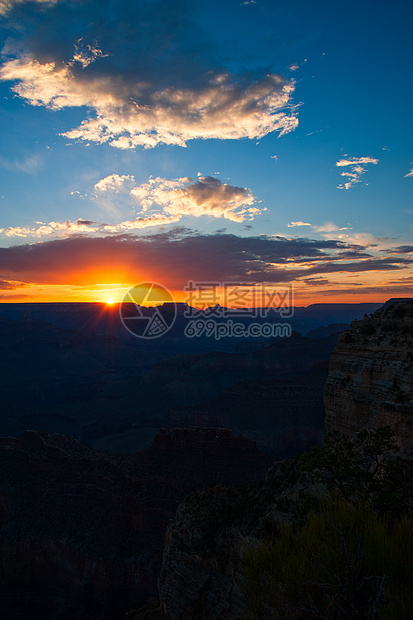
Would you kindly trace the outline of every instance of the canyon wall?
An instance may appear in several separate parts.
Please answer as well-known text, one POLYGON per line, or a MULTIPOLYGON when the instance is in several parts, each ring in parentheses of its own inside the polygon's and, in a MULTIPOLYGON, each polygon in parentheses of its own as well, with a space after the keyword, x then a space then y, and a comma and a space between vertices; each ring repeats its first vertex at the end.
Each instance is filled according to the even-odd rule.
POLYGON ((413 455, 413 299, 408 300, 389 300, 382 308, 371 315, 352 322, 350 329, 340 335, 337 345, 330 358, 329 373, 324 392, 327 430, 335 429, 348 435, 353 435, 364 427, 373 428, 382 425, 390 425, 393 429, 397 441, 403 453, 413 455))

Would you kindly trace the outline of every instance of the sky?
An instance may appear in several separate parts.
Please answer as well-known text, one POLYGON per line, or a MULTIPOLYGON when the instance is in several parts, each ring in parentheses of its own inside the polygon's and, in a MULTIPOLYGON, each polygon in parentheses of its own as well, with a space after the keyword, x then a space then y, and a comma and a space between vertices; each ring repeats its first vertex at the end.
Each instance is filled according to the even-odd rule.
POLYGON ((329 1, 217 0, 0 0, 0 301, 120 301, 131 286, 143 281, 156 281, 171 290, 178 301, 185 300, 188 281, 224 287, 225 283, 237 283, 248 291, 260 286, 293 287, 295 304, 385 301, 391 297, 413 296, 413 229, 412 42, 413 4, 408 1, 363 1, 339 3, 329 1))

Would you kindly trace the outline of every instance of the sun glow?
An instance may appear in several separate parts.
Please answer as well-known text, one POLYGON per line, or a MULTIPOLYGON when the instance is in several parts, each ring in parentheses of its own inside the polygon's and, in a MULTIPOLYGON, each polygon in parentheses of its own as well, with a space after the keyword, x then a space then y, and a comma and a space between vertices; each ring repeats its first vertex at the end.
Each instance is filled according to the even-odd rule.
POLYGON ((113 298, 108 298, 110 299, 107 299, 106 303, 109 305, 111 305, 115 303, 113 298))

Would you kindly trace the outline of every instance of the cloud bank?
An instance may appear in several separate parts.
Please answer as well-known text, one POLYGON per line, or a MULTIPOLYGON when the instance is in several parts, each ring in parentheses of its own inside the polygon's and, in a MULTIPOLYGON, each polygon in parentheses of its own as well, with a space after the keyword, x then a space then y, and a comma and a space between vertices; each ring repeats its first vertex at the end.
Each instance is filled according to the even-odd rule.
POLYGON ((229 234, 204 235, 181 229, 176 229, 170 232, 139 236, 121 235, 97 238, 78 236, 33 244, 0 249, 0 278, 4 281, 14 281, 43 284, 60 284, 82 286, 106 283, 133 283, 146 279, 160 282, 173 289, 183 287, 188 280, 207 281, 227 281, 250 283, 262 282, 281 283, 312 279, 325 274, 352 274, 401 270, 413 264, 413 257, 395 256, 375 257, 365 252, 365 248, 335 240, 291 239, 279 236, 241 237, 229 234))

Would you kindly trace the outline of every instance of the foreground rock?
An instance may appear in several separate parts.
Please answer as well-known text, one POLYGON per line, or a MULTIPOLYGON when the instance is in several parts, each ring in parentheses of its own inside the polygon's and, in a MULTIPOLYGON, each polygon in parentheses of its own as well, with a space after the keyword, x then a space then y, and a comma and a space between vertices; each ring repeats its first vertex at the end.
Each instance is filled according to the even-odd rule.
POLYGON ((374 428, 380 425, 390 425, 402 450, 406 454, 413 455, 413 300, 391 300, 381 309, 370 316, 352 323, 351 328, 339 337, 338 343, 330 358, 329 373, 324 392, 326 412, 326 425, 328 429, 335 429, 350 436, 365 427, 374 428))

